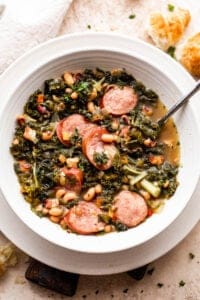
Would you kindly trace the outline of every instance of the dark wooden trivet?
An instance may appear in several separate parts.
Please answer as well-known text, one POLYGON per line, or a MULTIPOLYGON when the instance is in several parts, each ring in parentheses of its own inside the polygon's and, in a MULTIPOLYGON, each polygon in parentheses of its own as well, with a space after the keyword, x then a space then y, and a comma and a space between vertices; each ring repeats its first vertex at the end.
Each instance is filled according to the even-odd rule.
POLYGON ((44 264, 33 259, 32 258, 29 266, 26 271, 25 276, 26 279, 31 281, 41 286, 59 293, 63 294, 67 296, 72 296, 75 294, 78 282, 79 276, 78 274, 71 273, 58 270, 52 267, 50 267, 44 264))
MULTIPOLYGON (((33 259, 31 259, 30 264, 27 269, 25 275, 26 279, 31 281, 41 286, 59 293, 63 294, 67 296, 72 296, 75 294, 77 287, 79 276, 78 274, 66 272, 62 271, 46 265, 33 259)), ((146 272, 148 265, 146 265, 139 268, 132 270, 128 271, 127 274, 136 280, 141 280, 144 276, 146 272)))

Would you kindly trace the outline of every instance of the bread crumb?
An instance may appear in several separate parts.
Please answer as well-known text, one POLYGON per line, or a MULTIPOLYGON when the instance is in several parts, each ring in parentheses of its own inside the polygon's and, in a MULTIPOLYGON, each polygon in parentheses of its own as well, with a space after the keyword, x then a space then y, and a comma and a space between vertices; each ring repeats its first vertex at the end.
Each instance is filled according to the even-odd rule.
POLYGON ((0 247, 0 278, 5 273, 8 267, 14 267, 17 263, 18 261, 17 256, 15 252, 15 246, 9 243, 8 244, 1 246, 0 247))

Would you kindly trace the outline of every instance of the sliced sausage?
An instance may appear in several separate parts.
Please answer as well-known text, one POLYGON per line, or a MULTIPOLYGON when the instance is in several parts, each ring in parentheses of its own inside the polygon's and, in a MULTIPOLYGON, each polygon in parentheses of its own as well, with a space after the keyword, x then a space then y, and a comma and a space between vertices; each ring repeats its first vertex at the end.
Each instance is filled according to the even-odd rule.
POLYGON ((121 115, 129 113, 136 105, 138 100, 138 98, 136 94, 132 88, 128 86, 122 87, 115 86, 111 88, 104 94, 102 101, 102 105, 108 113, 112 114, 113 115, 121 115))
POLYGON ((107 134, 108 133, 106 129, 102 127, 96 127, 98 126, 95 127, 90 129, 84 136, 82 142, 82 148, 83 152, 87 157, 92 164, 98 169, 103 170, 109 169, 112 165, 113 160, 115 155, 117 154, 117 150, 113 143, 104 143, 101 138, 103 134, 107 134), (101 164, 96 158, 95 160, 95 155, 105 156, 105 162, 101 164))
POLYGON ((103 230, 105 225, 102 221, 99 221, 99 217, 98 217, 102 212, 94 203, 90 202, 80 201, 78 205, 71 208, 69 212, 65 217, 64 219, 69 228, 74 232, 85 235, 95 233, 103 230))
POLYGON ((65 118, 59 122, 56 128, 56 130, 57 136, 61 143, 65 144, 66 145, 70 145, 70 138, 73 134, 75 131, 75 129, 77 129, 80 136, 81 136, 82 138, 89 128, 94 127, 95 125, 87 121, 82 115, 78 114, 74 114, 70 116, 65 118))
POLYGON ((114 200, 115 218, 119 221, 124 224, 128 227, 133 227, 137 225, 143 221, 147 216, 148 212, 148 208, 146 203, 144 199, 138 194, 134 192, 126 191, 121 191, 115 196, 114 200))
POLYGON ((81 169, 77 168, 71 168, 69 169, 65 167, 61 169, 61 174, 63 173, 65 175, 65 179, 66 183, 65 184, 65 188, 68 190, 79 192, 81 191, 83 180, 83 173, 81 169))

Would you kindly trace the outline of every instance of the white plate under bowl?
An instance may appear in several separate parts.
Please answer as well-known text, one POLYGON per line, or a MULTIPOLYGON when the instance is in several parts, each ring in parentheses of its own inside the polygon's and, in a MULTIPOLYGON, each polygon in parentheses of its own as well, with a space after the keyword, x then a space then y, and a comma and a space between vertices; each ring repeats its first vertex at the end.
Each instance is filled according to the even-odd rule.
POLYGON ((187 109, 179 111, 175 116, 180 136, 181 146, 181 161, 183 165, 179 173, 180 186, 173 197, 167 202, 161 214, 154 215, 139 226, 125 232, 113 233, 101 236, 84 236, 68 233, 45 218, 40 219, 32 212, 20 193, 16 175, 13 169, 13 160, 9 152, 9 148, 14 130, 14 122, 16 115, 22 113, 22 108, 29 95, 43 83, 45 79, 60 75, 67 69, 93 68, 97 66, 105 69, 120 68, 124 67, 148 87, 156 91, 167 106, 171 106, 181 94, 187 91, 194 85, 194 81, 182 67, 168 56, 152 46, 138 40, 132 40, 118 35, 108 34, 76 34, 62 37, 48 42, 34 49, 15 62, 3 75, 0 80, 0 86, 4 87, 1 94, 2 104, 0 123, 1 121, 0 137, 3 142, 0 148, 0 159, 1 163, 0 174, 0 185, 2 193, 10 206, 16 214, 27 226, 41 237, 57 245, 67 249, 90 253, 105 253, 119 251, 137 246, 153 238, 164 230, 177 218, 188 203, 198 181, 200 171, 199 142, 199 128, 193 105, 187 105, 187 109))

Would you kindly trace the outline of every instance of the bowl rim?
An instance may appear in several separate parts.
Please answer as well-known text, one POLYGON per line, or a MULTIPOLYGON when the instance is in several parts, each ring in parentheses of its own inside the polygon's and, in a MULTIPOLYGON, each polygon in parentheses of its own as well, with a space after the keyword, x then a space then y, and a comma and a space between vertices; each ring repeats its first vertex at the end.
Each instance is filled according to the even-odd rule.
MULTIPOLYGON (((87 33, 83 34, 72 34, 53 39, 34 48, 25 54, 10 66, 4 74, 0 78, 0 83, 9 79, 10 75, 13 71, 22 72, 20 66, 25 65, 27 69, 24 76, 21 76, 20 80, 17 85, 21 85, 23 83, 27 76, 36 71, 41 67, 54 60, 60 58, 64 55, 68 55, 71 53, 87 51, 101 50, 119 52, 123 54, 131 55, 140 60, 145 60, 144 54, 132 53, 128 50, 123 48, 122 41, 128 44, 130 48, 135 46, 136 44, 141 46, 144 52, 144 47, 149 53, 153 53, 153 59, 158 58, 163 59, 170 63, 170 67, 178 74, 183 81, 187 81, 192 86, 194 83, 194 79, 186 72, 184 68, 174 61, 164 53, 152 46, 144 42, 137 39, 131 39, 123 35, 116 34, 92 33, 87 33), (60 42, 69 42, 70 38, 73 43, 73 46, 63 53, 53 53, 54 58, 51 57, 52 51, 55 51, 55 46, 60 42), (31 59, 35 55, 44 51, 48 45, 48 53, 46 53, 46 57, 37 64, 33 64, 31 59), (103 45, 97 46, 94 42, 97 38, 101 37, 101 39, 108 38, 112 40, 112 45, 103 45), (84 41, 84 38, 89 38, 90 43, 90 47, 88 43, 86 47, 80 47, 80 40, 84 41), (79 42, 74 45, 74 40, 79 42)), ((63 247, 77 251, 91 253, 104 253, 120 251, 137 246, 151 239, 167 228, 181 213, 187 204, 188 202, 180 209, 178 214, 154 233, 134 244, 132 241, 120 247, 119 246, 114 248, 112 246, 101 248, 101 252, 95 245, 89 248, 86 244, 80 248, 80 246, 68 245, 67 246, 63 243, 59 243, 50 237, 42 233, 37 230, 21 217, 13 207, 10 202, 6 200, 10 207, 21 220, 32 230, 49 241, 63 247)), ((0 120, 8 103, 6 101, 0 110, 0 120)), ((197 178, 195 178, 191 195, 194 191, 199 178, 199 172, 197 178)), ((180 79, 176 85, 181 93, 182 85, 180 79)), ((2 187, 0 179, 0 188, 5 199, 4 187, 2 187)), ((195 122, 197 122, 195 111, 193 108, 195 122)), ((157 66, 153 66, 158 69, 158 63, 157 66)), ((162 73, 164 72, 164 68, 162 68, 162 73)), ((14 91, 15 87, 13 86, 12 90, 14 91)), ((199 127, 198 129, 198 136, 199 134, 199 127)), ((146 60, 145 63, 149 63, 146 60)), ((165 71, 165 75, 168 76, 165 71)), ((160 72, 160 65, 159 70, 160 72)))

